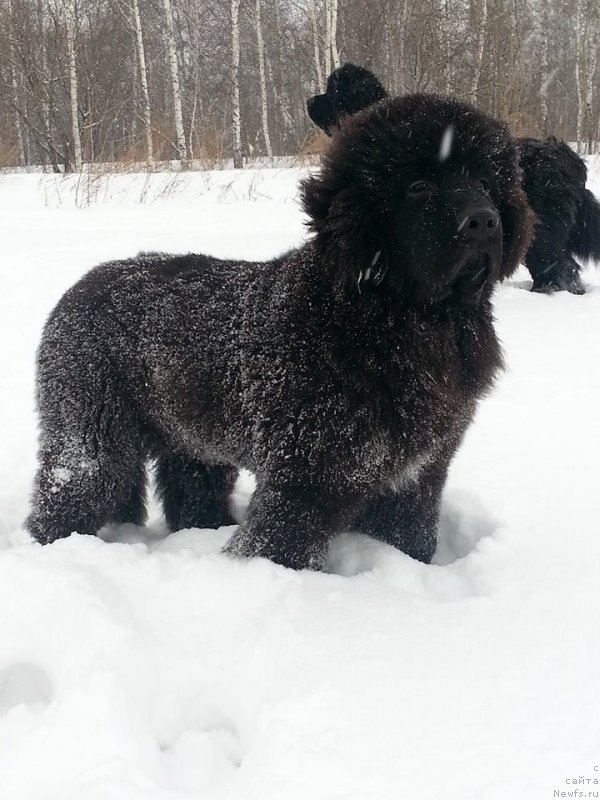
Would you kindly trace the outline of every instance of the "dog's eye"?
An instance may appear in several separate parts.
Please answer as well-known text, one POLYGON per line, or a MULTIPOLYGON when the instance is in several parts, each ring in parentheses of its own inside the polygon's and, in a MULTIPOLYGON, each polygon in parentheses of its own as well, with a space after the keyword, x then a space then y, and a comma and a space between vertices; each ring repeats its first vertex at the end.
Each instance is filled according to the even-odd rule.
POLYGON ((433 186, 429 183, 425 181, 414 181, 408 188, 408 194, 411 196, 420 196, 433 192, 433 186))
POLYGON ((488 180, 484 178, 480 178, 480 186, 483 191, 487 194, 490 190, 490 185, 488 180))

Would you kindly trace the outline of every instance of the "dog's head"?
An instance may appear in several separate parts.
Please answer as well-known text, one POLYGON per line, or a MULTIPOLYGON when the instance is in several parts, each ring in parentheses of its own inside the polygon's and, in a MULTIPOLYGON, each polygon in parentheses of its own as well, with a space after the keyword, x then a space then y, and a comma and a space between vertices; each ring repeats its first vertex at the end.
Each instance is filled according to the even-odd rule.
POLYGON ((327 134, 330 135, 343 117, 354 114, 386 97, 387 93, 378 79, 367 69, 348 63, 332 71, 328 78, 326 92, 309 98, 307 102, 307 110, 312 121, 327 134))
POLYGON ((360 291, 372 290, 393 292, 419 302, 438 302, 452 296, 475 305, 495 281, 513 273, 526 250, 531 233, 532 216, 521 188, 516 146, 504 124, 455 99, 426 95, 414 95, 385 101, 342 121, 324 157, 321 172, 305 182, 303 188, 304 206, 319 249, 339 286, 353 284, 360 291))

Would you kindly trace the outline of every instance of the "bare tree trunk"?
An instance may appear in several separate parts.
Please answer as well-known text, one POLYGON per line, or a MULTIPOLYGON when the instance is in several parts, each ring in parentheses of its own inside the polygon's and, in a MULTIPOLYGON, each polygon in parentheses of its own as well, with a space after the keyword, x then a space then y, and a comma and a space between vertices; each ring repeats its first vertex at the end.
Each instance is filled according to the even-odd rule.
POLYGON ((69 0, 66 9, 66 25, 69 73, 70 112, 71 118, 71 129, 73 160, 74 167, 76 171, 80 172, 82 168, 82 159, 81 136, 79 125, 78 106, 78 81, 76 61, 76 11, 75 0, 69 0))
POLYGON ((259 68, 261 97, 261 114, 263 134, 268 158, 272 160, 273 154, 269 132, 268 121, 267 94, 266 86, 265 71, 264 43, 263 40, 261 20, 261 0, 255 0, 255 23, 257 39, 257 44, 259 68))
POLYGON ((552 79, 549 66, 549 38, 548 29, 550 18, 550 6, 548 0, 540 0, 538 15, 536 26, 539 30, 540 44, 541 67, 540 74, 540 87, 539 91, 540 103, 541 130, 544 135, 548 134, 549 109, 548 104, 548 92, 552 79))
POLYGON ((188 140, 188 155, 190 159, 195 159, 194 137, 196 134, 195 128, 197 108, 198 106, 198 94, 197 79, 194 82, 194 98, 190 120, 188 140))
POLYGON ((600 24, 597 18, 591 21, 592 31, 591 49, 589 64, 586 78, 585 117, 588 124, 588 151, 591 155, 593 148, 593 140, 595 132, 592 122, 592 113, 594 94, 594 78, 597 66, 600 44, 600 24))
POLYGON ((385 25, 386 63, 386 67, 388 75, 388 84, 390 93, 393 95, 397 94, 398 77, 397 76, 397 60, 395 56, 397 46, 397 42, 392 31, 393 21, 391 18, 389 3, 386 8, 385 21, 385 25))
POLYGON ((578 141, 588 138, 588 152, 592 153, 592 140, 595 132, 592 123, 592 111, 594 95, 594 79, 597 67, 600 44, 600 4, 595 0, 590 0, 584 7, 584 11, 582 44, 583 48, 582 57, 583 80, 580 74, 580 96, 578 122, 580 126, 578 132, 578 141))
MULTIPOLYGON (((41 115, 43 122, 44 131, 50 139, 51 116, 50 113, 50 94, 47 86, 49 73, 47 43, 41 35, 39 45, 41 51, 42 71, 42 82, 45 87, 44 96, 40 98, 41 110, 41 115)), ((37 11, 40 27, 42 30, 44 13, 43 9, 42 0, 38 0, 37 5, 37 11)))
POLYGON ((338 7, 338 0, 330 0, 330 11, 331 15, 330 30, 330 42, 333 67, 336 68, 340 66, 340 58, 337 46, 337 29, 338 7))
POLYGON ((405 52, 406 36, 406 32, 408 20, 408 0, 404 0, 402 10, 400 25, 398 48, 398 60, 399 66, 400 82, 405 91, 407 89, 406 80, 405 52))
POLYGON ((332 0, 325 0, 325 61, 324 63, 325 75, 329 75, 331 71, 331 53, 332 49, 331 44, 332 40, 331 38, 332 30, 331 32, 332 9, 332 0))
POLYGON ((19 166, 26 166, 26 159, 23 132, 20 117, 18 112, 19 104, 18 81, 17 83, 16 73, 13 69, 11 73, 11 81, 13 93, 13 100, 15 108, 14 118, 14 122, 17 141, 18 153, 18 162, 19 166))
POLYGON ((241 142, 241 119, 240 102, 239 79, 240 57, 239 12, 240 4, 240 0, 231 0, 231 37, 232 59, 231 89, 232 111, 233 153, 234 168, 238 169, 243 167, 243 162, 241 142))
POLYGON ((138 58, 143 107, 142 110, 146 140, 147 160, 149 164, 153 163, 154 158, 151 117, 151 108, 147 74, 145 51, 142 30, 141 20, 138 0, 131 0, 134 20, 137 56, 138 58))
POLYGON ((576 44, 575 78, 577 94, 577 112, 576 131, 577 147, 580 152, 582 147, 583 127, 585 112, 585 57, 586 53, 585 40, 586 36, 585 13, 581 0, 577 0, 576 5, 576 28, 575 32, 576 44))
MULTIPOLYGON (((20 101, 15 59, 14 43, 12 32, 8 34, 10 39, 9 45, 10 57, 10 79, 14 109, 14 121, 18 150, 18 160, 19 166, 25 166, 26 162, 23 133, 19 112, 20 106, 20 101)), ((8 0, 7 12, 9 19, 12 17, 12 0, 8 0)))
POLYGON ((314 52, 314 62, 317 79, 318 88, 320 92, 324 92, 325 86, 320 60, 320 55, 318 31, 317 18, 316 13, 315 0, 309 0, 309 11, 313 36, 314 52))
POLYGON ((179 74, 172 13, 171 4, 170 0, 162 0, 166 26, 165 39, 168 57, 171 79, 173 107, 177 144, 177 158, 180 160, 187 160, 187 149, 184 132, 182 108, 179 74))
POLYGON ((266 69, 269 81, 273 88, 275 103, 279 110, 279 118, 283 127, 284 133, 284 137, 293 137, 294 133, 294 121, 287 106, 278 90, 273 73, 273 69, 269 58, 267 56, 266 61, 266 69))
POLYGON ((470 88, 470 92, 473 102, 477 102, 483 64, 487 26, 487 19, 488 11, 487 0, 479 0, 479 18, 477 28, 477 34, 475 46, 473 70, 473 74, 470 88))
POLYGON ((582 81, 580 77, 580 95, 578 111, 578 146, 587 136, 588 142, 588 152, 592 153, 592 144, 593 132, 591 123, 593 95, 593 77, 596 70, 598 55, 598 39, 597 24, 592 19, 591 24, 592 31, 589 33, 587 58, 583 68, 584 74, 582 81))
POLYGON ((451 61, 450 28, 450 17, 448 0, 443 0, 443 29, 442 33, 445 59, 444 72, 444 93, 449 95, 451 84, 451 61))
POLYGON ((290 77, 289 68, 291 63, 286 56, 282 56, 285 48, 281 25, 280 0, 274 0, 273 5, 277 47, 272 47, 271 53, 265 52, 265 65, 268 85, 270 85, 275 106, 277 110, 277 117, 278 123, 275 127, 274 132, 279 144, 280 151, 286 150, 286 145, 295 140, 295 123, 289 109, 289 99, 285 94, 287 88, 290 84, 290 77))

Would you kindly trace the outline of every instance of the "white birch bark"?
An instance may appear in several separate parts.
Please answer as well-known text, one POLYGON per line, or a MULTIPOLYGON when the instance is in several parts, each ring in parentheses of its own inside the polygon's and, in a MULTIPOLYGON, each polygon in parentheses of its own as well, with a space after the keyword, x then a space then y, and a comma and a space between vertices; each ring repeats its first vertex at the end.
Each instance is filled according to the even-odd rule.
POLYGON ((259 68, 261 99, 261 114, 263 134, 268 158, 272 159, 273 155, 268 124, 268 117, 267 96, 265 72, 264 42, 263 40, 261 18, 261 0, 255 0, 255 23, 257 39, 257 44, 259 68))
POLYGON ((474 56, 473 73, 470 89, 470 92, 473 102, 477 102, 482 71, 486 37, 488 9, 487 0, 480 0, 480 7, 474 56))
POLYGON ((331 38, 332 4, 332 0, 325 0, 325 59, 324 66, 325 76, 329 75, 331 71, 331 44, 332 40, 331 38))
POLYGON ((150 165, 154 160, 151 118, 151 110, 145 53, 140 13, 138 0, 131 0, 135 33, 137 53, 140 77, 140 84, 142 95, 142 113, 146 139, 147 160, 150 165))
MULTIPOLYGON (((48 89, 49 71, 47 51, 47 45, 43 36, 40 36, 39 46, 41 51, 42 73, 42 79, 44 87, 44 97, 39 100, 42 107, 41 114, 43 122, 44 131, 48 138, 50 137, 50 97, 48 89)), ((43 25, 44 14, 42 0, 38 0, 37 5, 37 11, 40 27, 43 25)))
POLYGON ((404 0, 401 14, 400 25, 398 49, 398 58, 400 82, 403 88, 407 88, 406 83, 405 54, 406 33, 408 20, 408 0, 404 0))
POLYGON ((338 0, 330 0, 331 21, 330 24, 330 34, 331 52, 333 67, 334 68, 340 67, 340 58, 337 46, 337 29, 338 7, 338 0))
POLYGON ((231 88, 232 114, 233 154, 234 168, 243 168, 243 163, 241 140, 241 117, 240 102, 239 79, 240 57, 239 12, 240 4, 240 0, 231 0, 231 37, 232 59, 231 88))
POLYGON ((268 80, 272 87, 275 103, 279 114, 279 118, 284 129, 284 136, 293 137, 295 129, 294 121, 286 104, 278 89, 273 72, 273 69, 269 58, 267 54, 265 61, 268 80))
POLYGON ((547 0, 541 0, 538 20, 539 24, 541 51, 540 102, 542 134, 547 135, 548 131, 548 118, 549 114, 548 101, 548 90, 552 79, 549 70, 549 44, 548 29, 550 8, 547 0))
POLYGON ((589 11, 588 4, 582 0, 577 0, 575 7, 575 38, 576 46, 575 69, 575 86, 577 90, 577 125, 576 129, 577 141, 577 149, 581 152, 583 148, 584 124, 585 123, 588 100, 591 94, 591 89, 587 87, 591 80, 590 75, 589 11))
POLYGON ((183 123, 182 107, 178 64, 171 4, 170 0, 162 0, 166 26, 165 29, 165 40, 167 51, 171 80, 173 107, 177 146, 177 158, 180 160, 186 160, 188 156, 183 123))
POLYGON ((66 8, 66 27, 69 73, 70 114, 71 120, 71 131, 74 169, 80 173, 82 167, 82 151, 78 112, 78 81, 76 59, 76 9, 75 0, 68 0, 66 8))
POLYGON ((309 0, 309 11, 313 36, 315 73, 316 72, 318 87, 320 93, 324 92, 325 88, 323 73, 321 66, 317 18, 315 4, 315 0, 309 0))
POLYGON ((588 152, 591 152, 593 133, 591 122, 594 93, 594 79, 597 67, 600 45, 600 37, 599 4, 594 0, 586 4, 584 22, 584 36, 583 65, 583 80, 581 80, 581 97, 580 106, 582 110, 581 127, 578 137, 582 141, 587 137, 589 144, 588 152))
POLYGON ((196 118, 198 103, 198 98, 197 81, 195 81, 194 98, 190 120, 188 139, 188 155, 190 159, 195 159, 195 154, 194 142, 196 118))
POLYGON ((580 152, 582 148, 583 126, 585 115, 585 96, 586 92, 585 88, 586 80, 585 70, 587 25, 586 25, 584 4, 581 0, 577 0, 576 5, 576 28, 575 33, 576 45, 575 77, 577 96, 577 114, 576 129, 577 147, 580 152))
POLYGON ((444 0, 443 13, 443 32, 442 32, 445 57, 444 82, 444 93, 449 95, 451 84, 451 46, 450 39, 451 23, 448 0, 444 0))
MULTIPOLYGON (((10 79, 14 109, 14 121, 18 150, 18 160, 19 166, 25 166, 26 160, 25 156, 24 139, 19 110, 20 106, 19 90, 16 67, 14 42, 12 32, 10 32, 9 37, 10 67, 10 79)), ((7 11, 10 20, 12 17, 12 0, 8 0, 7 11)))
POLYGON ((585 113, 584 117, 588 122, 589 129, 587 133, 589 142, 589 147, 588 152, 592 153, 592 144, 593 132, 591 127, 592 107, 594 95, 594 78, 597 66, 600 44, 600 22, 596 19, 591 22, 592 34, 591 32, 590 54, 589 63, 586 78, 585 105, 585 113))

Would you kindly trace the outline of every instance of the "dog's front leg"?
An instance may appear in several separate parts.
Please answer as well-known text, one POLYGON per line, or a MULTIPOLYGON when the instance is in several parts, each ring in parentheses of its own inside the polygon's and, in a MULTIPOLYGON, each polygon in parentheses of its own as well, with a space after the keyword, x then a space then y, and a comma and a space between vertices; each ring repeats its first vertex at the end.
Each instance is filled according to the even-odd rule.
POLYGON ((415 559, 430 564, 437 545, 439 516, 441 496, 447 473, 447 462, 426 467, 416 480, 408 481, 405 485, 392 488, 385 487, 369 501, 354 522, 355 527, 360 531, 396 547, 415 559))
POLYGON ((321 570, 326 557, 328 544, 333 535, 343 529, 352 513, 352 502, 342 494, 324 492, 322 488, 308 485, 294 484, 277 485, 260 483, 252 498, 244 519, 225 549, 228 553, 242 557, 264 557, 290 568, 321 570))

